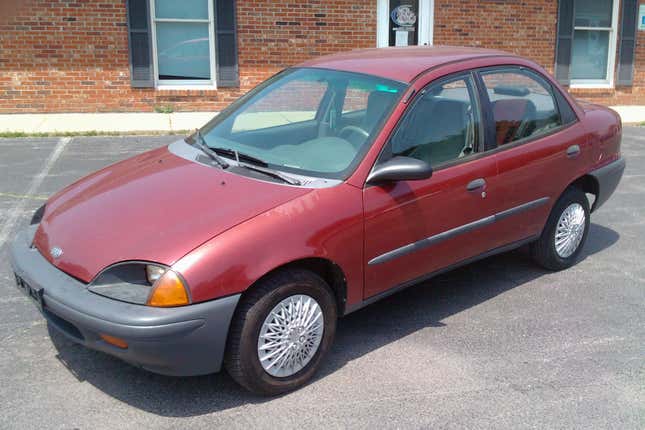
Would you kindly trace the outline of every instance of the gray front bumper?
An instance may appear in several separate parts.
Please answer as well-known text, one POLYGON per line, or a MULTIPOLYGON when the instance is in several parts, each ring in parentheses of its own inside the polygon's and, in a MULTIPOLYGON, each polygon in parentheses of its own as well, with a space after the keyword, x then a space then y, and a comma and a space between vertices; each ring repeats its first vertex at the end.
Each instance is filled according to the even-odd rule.
POLYGON ((10 247, 10 261, 16 275, 35 290, 42 289, 42 313, 51 325, 69 338, 89 348, 105 352, 156 373, 179 376, 200 375, 219 371, 222 363, 230 321, 240 296, 236 295, 201 303, 176 308, 156 308, 122 302, 94 294, 87 290, 86 285, 61 271, 49 263, 31 243, 35 229, 31 228, 18 234, 10 247), (100 338, 99 333, 118 337, 128 341, 128 349, 121 349, 105 342, 100 338))

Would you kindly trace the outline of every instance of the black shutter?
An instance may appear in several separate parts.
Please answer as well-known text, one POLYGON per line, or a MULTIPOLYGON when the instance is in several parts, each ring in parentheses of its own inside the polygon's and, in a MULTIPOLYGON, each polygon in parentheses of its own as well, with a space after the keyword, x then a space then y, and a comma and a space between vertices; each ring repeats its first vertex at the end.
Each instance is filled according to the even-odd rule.
POLYGON ((622 11, 618 61, 618 67, 616 84, 622 86, 628 86, 632 85, 634 64, 634 59, 636 40, 636 34, 638 14, 638 0, 624 0, 622 4, 622 11))
POLYGON ((554 74, 556 79, 562 84, 569 85, 570 81, 570 67, 572 52, 572 47, 574 28, 574 18, 575 14, 574 5, 574 0, 559 0, 557 24, 557 32, 555 58, 555 69, 554 74))
POLYGON ((154 86, 154 71, 152 58, 151 39, 150 13, 148 4, 149 0, 126 0, 128 16, 129 53, 130 65, 131 87, 146 88, 154 86))
POLYGON ((216 32, 217 54, 217 87, 239 87, 239 74, 237 44, 236 5, 236 0, 215 0, 216 6, 216 32))

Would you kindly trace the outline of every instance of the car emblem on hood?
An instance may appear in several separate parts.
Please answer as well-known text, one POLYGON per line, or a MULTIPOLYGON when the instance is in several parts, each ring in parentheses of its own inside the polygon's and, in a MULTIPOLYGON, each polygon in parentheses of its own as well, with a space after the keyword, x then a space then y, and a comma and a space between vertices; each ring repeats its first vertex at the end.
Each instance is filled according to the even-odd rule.
POLYGON ((61 248, 57 247, 52 247, 50 250, 50 254, 52 258, 58 258, 63 255, 63 251, 61 248))

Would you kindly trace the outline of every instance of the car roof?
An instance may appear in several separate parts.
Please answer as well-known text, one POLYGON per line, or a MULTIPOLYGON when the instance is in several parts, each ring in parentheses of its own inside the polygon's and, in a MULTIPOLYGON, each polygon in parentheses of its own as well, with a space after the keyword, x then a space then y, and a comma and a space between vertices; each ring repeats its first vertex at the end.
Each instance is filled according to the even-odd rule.
POLYGON ((425 70, 448 63, 486 57, 512 57, 520 58, 512 54, 499 50, 466 47, 440 46, 429 46, 394 47, 362 49, 324 56, 312 59, 300 64, 301 67, 315 67, 369 74, 408 83, 425 70))

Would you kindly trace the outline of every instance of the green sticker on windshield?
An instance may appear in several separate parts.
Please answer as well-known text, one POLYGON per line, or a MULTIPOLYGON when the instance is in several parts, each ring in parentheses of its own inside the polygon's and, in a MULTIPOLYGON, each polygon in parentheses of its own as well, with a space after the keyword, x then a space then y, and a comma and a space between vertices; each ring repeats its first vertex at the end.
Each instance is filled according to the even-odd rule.
POLYGON ((386 92, 393 93, 398 93, 399 90, 395 88, 390 87, 386 85, 381 84, 377 84, 376 87, 376 91, 386 92))

